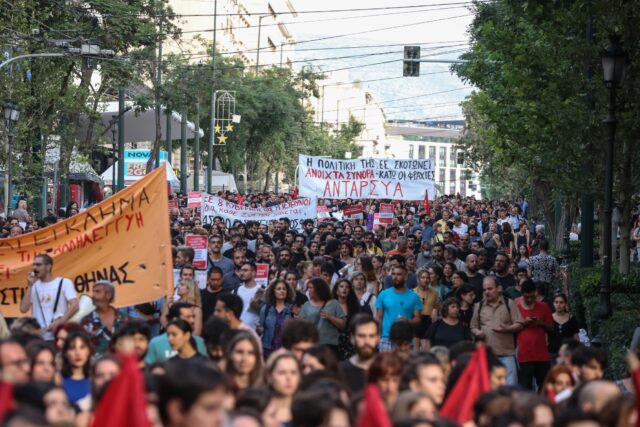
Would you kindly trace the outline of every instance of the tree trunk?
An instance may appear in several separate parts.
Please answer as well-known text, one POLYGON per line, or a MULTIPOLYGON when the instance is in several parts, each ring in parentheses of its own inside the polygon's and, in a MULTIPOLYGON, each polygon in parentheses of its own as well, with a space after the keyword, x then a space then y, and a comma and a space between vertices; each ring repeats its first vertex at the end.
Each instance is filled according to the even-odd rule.
POLYGON ((534 195, 537 207, 542 209, 544 217, 548 225, 548 229, 545 230, 545 236, 552 238, 555 234, 556 229, 555 216, 553 205, 553 201, 549 196, 552 192, 549 183, 544 181, 536 180, 533 182, 534 195))
POLYGON ((266 193, 268 190, 269 183, 270 181, 270 177, 271 173, 272 165, 270 162, 269 165, 265 173, 265 182, 263 190, 263 193, 266 193))

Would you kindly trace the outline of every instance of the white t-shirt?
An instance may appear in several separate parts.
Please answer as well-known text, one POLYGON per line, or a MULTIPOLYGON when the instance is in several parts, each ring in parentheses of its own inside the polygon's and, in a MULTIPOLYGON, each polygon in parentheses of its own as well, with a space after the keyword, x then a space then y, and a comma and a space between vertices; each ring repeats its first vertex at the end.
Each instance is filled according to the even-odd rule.
MULTIPOLYGON (((53 312, 58 288, 61 278, 57 277, 49 282, 43 282, 39 280, 34 283, 32 291, 32 315, 44 329, 50 325, 55 319, 67 313, 68 301, 78 298, 73 283, 67 278, 62 278, 62 285, 56 313, 53 312)), ((44 332, 41 337, 46 340, 53 340, 54 336, 52 332, 44 332)))
POLYGON ((453 231, 459 235, 466 234, 467 234, 468 230, 468 228, 467 224, 461 223, 459 224, 461 225, 454 225, 453 230, 453 231))
POLYGON ((237 289, 237 294, 243 301, 243 310, 241 315, 240 320, 248 326, 255 330, 257 321, 259 320, 259 315, 250 311, 249 310, 251 300, 253 299, 256 293, 260 290, 260 286, 258 284, 252 288, 247 288, 244 284, 237 289))

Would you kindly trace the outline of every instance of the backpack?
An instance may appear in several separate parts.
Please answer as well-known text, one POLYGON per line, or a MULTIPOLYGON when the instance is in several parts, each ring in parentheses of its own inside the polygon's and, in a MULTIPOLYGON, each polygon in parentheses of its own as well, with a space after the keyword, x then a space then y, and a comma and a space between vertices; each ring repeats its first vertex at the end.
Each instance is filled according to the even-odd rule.
MULTIPOLYGON (((506 295, 502 295, 507 311, 510 317, 511 317, 511 309, 509 305, 509 300, 506 295)), ((480 326, 481 322, 480 315, 481 317, 481 310, 483 306, 484 302, 484 298, 479 302, 478 311, 478 326, 480 326)), ((513 336, 514 344, 514 348, 517 347, 517 342, 516 333, 514 333, 513 336)))

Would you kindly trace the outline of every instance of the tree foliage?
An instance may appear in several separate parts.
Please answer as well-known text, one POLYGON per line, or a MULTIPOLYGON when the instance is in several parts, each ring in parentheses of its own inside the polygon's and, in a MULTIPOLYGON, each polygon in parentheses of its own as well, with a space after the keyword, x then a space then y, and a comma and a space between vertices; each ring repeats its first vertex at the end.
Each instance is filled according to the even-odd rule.
MULTIPOLYGON (((574 2, 496 0, 488 2, 475 2, 472 9, 476 16, 469 28, 472 49, 462 57, 470 62, 453 67, 459 77, 479 88, 463 104, 467 128, 461 143, 468 151, 468 158, 496 194, 511 196, 521 192, 529 193, 543 210, 547 221, 555 229, 552 196, 562 194, 566 204, 577 205, 577 199, 583 192, 594 192, 601 201, 604 187, 604 150, 606 142, 606 128, 602 121, 607 116, 608 92, 601 81, 600 52, 606 45, 611 34, 620 33, 630 56, 632 65, 623 89, 619 93, 621 117, 616 148, 617 201, 622 204, 630 199, 632 188, 638 184, 639 175, 630 176, 630 168, 624 165, 638 158, 638 150, 633 148, 638 122, 638 76, 632 72, 640 57, 639 11, 626 2, 574 2), (591 43, 587 37, 586 27, 590 16, 597 31, 591 43)), ((631 218, 629 206, 620 225, 631 218)))

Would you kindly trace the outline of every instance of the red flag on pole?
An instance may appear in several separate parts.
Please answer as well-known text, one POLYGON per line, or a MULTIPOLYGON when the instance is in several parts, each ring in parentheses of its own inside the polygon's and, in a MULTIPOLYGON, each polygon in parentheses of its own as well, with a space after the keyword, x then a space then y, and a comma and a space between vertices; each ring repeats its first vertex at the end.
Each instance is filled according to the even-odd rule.
POLYGON ((293 199, 297 199, 299 194, 299 190, 297 184, 294 188, 293 193, 293 199))
POLYGON ((111 383, 99 402, 94 414, 94 420, 91 427, 108 427, 112 426, 127 427, 152 427, 147 415, 146 403, 146 393, 142 375, 137 365, 136 357, 129 355, 121 355, 122 369, 120 373, 111 383))
POLYGON ((473 419, 473 406, 478 397, 482 394, 490 390, 490 385, 486 351, 485 345, 480 345, 473 354, 462 374, 447 397, 441 410, 440 414, 457 422, 463 424, 473 419))
POLYGON ((377 387, 375 384, 369 384, 365 390, 363 405, 360 412, 357 424, 357 427, 392 427, 387 411, 383 403, 377 387))
POLYGON ((430 215, 430 209, 428 195, 428 190, 425 190, 424 208, 425 210, 426 215, 430 215))

